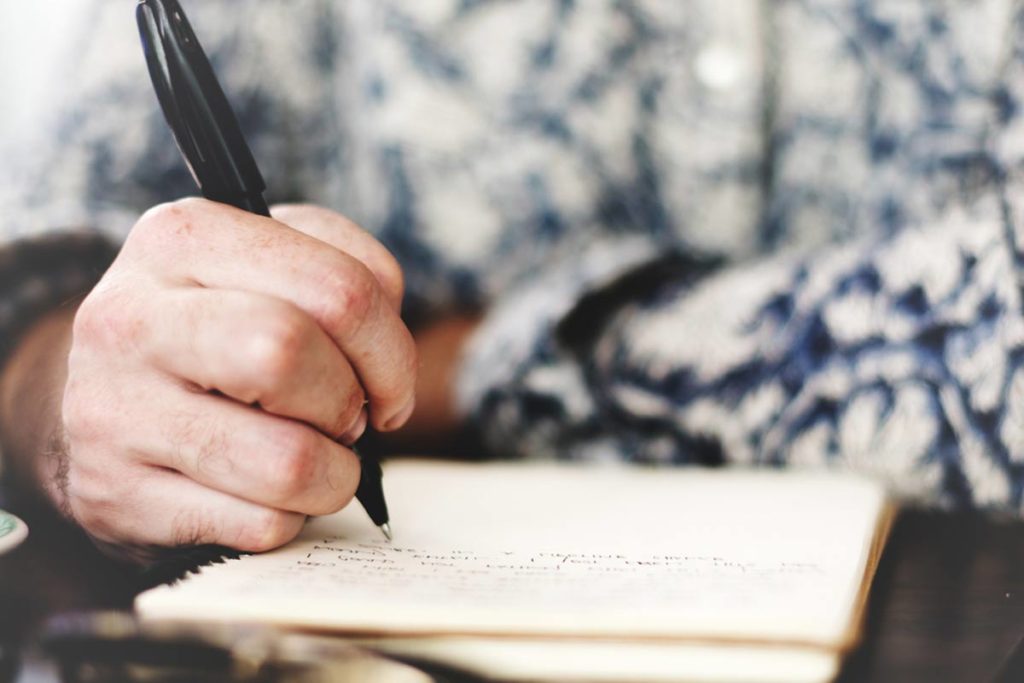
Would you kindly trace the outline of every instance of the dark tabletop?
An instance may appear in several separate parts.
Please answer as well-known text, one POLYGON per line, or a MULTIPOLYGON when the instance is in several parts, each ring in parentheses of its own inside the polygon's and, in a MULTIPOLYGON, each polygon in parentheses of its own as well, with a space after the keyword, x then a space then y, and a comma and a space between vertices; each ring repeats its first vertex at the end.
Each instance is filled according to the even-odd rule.
MULTIPOLYGON (((905 511, 898 517, 885 550, 870 597, 864 643, 847 659, 840 681, 862 681, 935 682, 1024 681, 1024 522, 986 518, 978 514, 905 511)), ((106 558, 76 531, 40 509, 22 508, 15 511, 27 518, 32 534, 19 549, 0 557, 0 642, 28 642, 46 618, 61 611, 100 608, 129 608, 134 595, 150 581, 134 569, 106 558)))

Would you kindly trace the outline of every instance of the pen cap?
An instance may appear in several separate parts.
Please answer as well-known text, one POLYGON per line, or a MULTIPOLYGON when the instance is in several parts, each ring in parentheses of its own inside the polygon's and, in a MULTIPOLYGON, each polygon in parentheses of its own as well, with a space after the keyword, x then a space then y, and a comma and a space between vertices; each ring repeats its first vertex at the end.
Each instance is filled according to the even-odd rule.
POLYGON ((150 74, 159 102, 176 141, 203 195, 208 198, 266 214, 266 209, 261 197, 265 183, 239 127, 237 119, 185 14, 177 0, 140 0, 135 12, 150 74))

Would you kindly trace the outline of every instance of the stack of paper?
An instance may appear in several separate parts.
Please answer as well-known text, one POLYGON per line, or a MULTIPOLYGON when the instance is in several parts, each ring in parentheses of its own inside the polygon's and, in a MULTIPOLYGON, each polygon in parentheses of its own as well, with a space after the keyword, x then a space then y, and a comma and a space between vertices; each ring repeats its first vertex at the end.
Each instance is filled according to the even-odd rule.
POLYGON ((825 473, 598 467, 546 464, 455 464, 407 460, 388 464, 384 475, 396 540, 387 544, 357 506, 310 523, 299 539, 277 551, 208 567, 184 581, 142 594, 135 605, 144 619, 250 621, 356 636, 385 649, 437 659, 500 678, 527 679, 758 681, 828 681, 836 675, 842 654, 856 643, 866 595, 891 515, 882 488, 864 479, 825 473))

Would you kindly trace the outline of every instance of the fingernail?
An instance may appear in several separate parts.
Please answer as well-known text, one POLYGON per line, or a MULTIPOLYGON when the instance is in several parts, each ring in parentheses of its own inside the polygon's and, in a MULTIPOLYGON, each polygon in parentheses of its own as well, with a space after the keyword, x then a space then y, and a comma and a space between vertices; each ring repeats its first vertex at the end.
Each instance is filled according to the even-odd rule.
POLYGON ((398 414, 386 423, 384 429, 387 431, 392 431, 397 429, 403 425, 409 418, 413 412, 415 407, 415 398, 412 398, 398 414))
POLYGON ((349 447, 355 444, 365 431, 368 420, 368 416, 365 408, 361 410, 360 414, 352 428, 343 435, 340 440, 342 444, 349 447))

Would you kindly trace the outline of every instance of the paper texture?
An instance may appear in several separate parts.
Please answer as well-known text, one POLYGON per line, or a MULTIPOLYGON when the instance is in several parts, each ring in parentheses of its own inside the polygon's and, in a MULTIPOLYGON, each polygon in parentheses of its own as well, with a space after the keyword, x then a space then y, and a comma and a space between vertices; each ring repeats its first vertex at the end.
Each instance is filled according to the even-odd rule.
POLYGON ((281 550, 209 567, 184 582, 144 593, 135 604, 144 618, 250 620, 349 633, 516 636, 775 643, 833 649, 846 645, 885 502, 882 488, 865 480, 819 473, 649 469, 526 464, 481 465, 402 461, 386 465, 385 482, 395 535, 394 544, 385 542, 357 505, 309 524, 299 539, 281 550))
POLYGON ((728 644, 617 642, 592 642, 577 640, 525 640, 506 638, 426 637, 422 638, 394 638, 365 642, 371 647, 402 655, 443 662, 491 679, 518 681, 565 681, 653 683, 686 681, 690 683, 822 683, 832 680, 838 673, 839 653, 813 648, 728 644))

